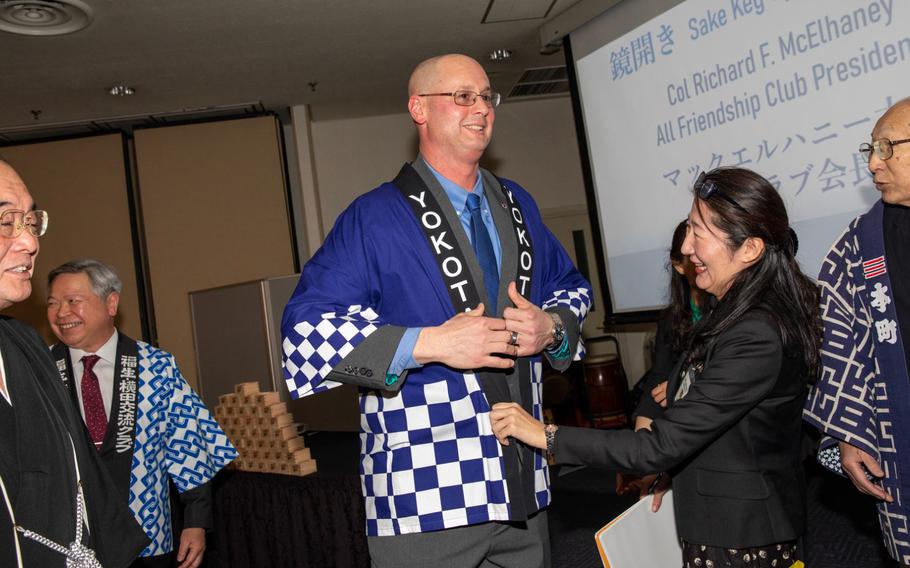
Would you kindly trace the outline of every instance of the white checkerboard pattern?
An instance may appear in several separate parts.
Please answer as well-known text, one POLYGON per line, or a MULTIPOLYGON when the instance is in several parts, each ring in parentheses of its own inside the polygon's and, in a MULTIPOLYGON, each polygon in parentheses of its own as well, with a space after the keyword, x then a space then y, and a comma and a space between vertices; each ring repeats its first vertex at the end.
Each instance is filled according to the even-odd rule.
POLYGON ((361 472, 369 537, 424 532, 496 520, 509 520, 508 497, 501 448, 492 431, 489 416, 490 409, 475 374, 467 373, 454 379, 450 370, 440 368, 440 380, 410 385, 396 394, 366 390, 361 396, 361 451, 362 455, 361 472))
MULTIPOLYGON (((544 302, 541 308, 545 310, 559 306, 569 308, 578 319, 579 330, 581 329, 591 304, 590 297, 590 291, 584 287, 572 290, 556 290, 549 299, 544 302)), ((573 361, 579 361, 583 359, 585 355, 585 346, 579 332, 579 339, 577 348, 573 357, 573 361)))
POLYGON ((378 316, 372 308, 353 305, 348 307, 346 313, 329 312, 321 314, 321 320, 314 325, 308 321, 299 322, 283 341, 283 362, 287 387, 292 398, 296 399, 305 396, 329 390, 342 383, 325 379, 333 368, 359 344, 377 330, 381 324, 378 316))
MULTIPOLYGON (((367 521, 367 536, 379 536, 425 532, 497 520, 509 520, 509 500, 501 448, 492 431, 489 416, 490 408, 474 373, 460 374, 442 366, 434 370, 432 366, 409 376, 407 384, 397 393, 363 390, 360 395, 361 415, 361 474, 367 521)), ((382 324, 373 309, 349 306, 346 313, 325 312, 318 323, 299 322, 284 340, 284 365, 288 388, 294 398, 322 392, 341 384, 326 379, 332 368, 382 324)), ((567 306, 582 322, 590 304, 588 289, 556 291, 544 307, 567 306)), ((543 452, 534 452, 534 490, 538 505, 545 508, 550 502, 549 475, 543 452)), ((539 359, 531 364, 533 415, 539 419, 542 415, 542 368, 539 359)), ((580 345, 575 358, 583 357, 584 348, 580 345)))

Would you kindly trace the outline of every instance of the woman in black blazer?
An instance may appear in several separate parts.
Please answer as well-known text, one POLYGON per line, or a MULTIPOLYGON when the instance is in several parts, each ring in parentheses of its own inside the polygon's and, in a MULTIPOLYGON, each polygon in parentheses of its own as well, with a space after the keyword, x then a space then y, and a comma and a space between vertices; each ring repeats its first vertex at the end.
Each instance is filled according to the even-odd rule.
MULTIPOLYGON (((640 399, 633 413, 635 431, 644 428, 649 429, 653 419, 661 415, 666 405, 668 379, 686 348, 685 340, 694 324, 700 320, 706 302, 705 293, 695 285, 695 266, 681 250, 687 233, 688 219, 683 219, 673 231, 667 267, 670 277, 668 293, 668 305, 658 316, 656 336, 650 353, 651 366, 639 382, 640 399)), ((643 498, 653 491, 654 496, 651 507, 654 512, 659 509, 663 494, 669 486, 668 477, 656 474, 639 476, 617 473, 617 495, 635 490, 643 498)))
POLYGON ((795 560, 796 542, 805 529, 805 490, 801 459, 801 413, 808 379, 817 371, 820 328, 816 285, 802 273, 794 257, 796 245, 782 200, 769 181, 747 169, 723 168, 699 175, 682 250, 696 266, 696 285, 713 296, 712 308, 692 330, 688 350, 670 377, 667 410, 651 424, 651 431, 607 431, 542 425, 515 404, 496 404, 491 413, 494 431, 503 445, 513 439, 552 452, 559 462, 585 464, 640 474, 666 471, 672 476, 677 528, 683 543, 683 566, 789 566, 795 560))

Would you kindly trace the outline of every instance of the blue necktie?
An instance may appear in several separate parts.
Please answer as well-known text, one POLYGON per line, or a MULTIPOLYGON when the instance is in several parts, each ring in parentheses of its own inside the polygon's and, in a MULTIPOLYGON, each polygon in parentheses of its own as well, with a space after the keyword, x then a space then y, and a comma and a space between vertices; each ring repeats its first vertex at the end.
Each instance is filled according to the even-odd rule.
POLYGON ((467 196, 467 206, 471 216, 470 226, 473 246, 477 259, 483 272, 484 283, 489 299, 487 313, 491 315, 496 314, 498 289, 499 285, 499 274, 492 242, 482 218, 480 205, 481 201, 480 196, 472 192, 467 196))

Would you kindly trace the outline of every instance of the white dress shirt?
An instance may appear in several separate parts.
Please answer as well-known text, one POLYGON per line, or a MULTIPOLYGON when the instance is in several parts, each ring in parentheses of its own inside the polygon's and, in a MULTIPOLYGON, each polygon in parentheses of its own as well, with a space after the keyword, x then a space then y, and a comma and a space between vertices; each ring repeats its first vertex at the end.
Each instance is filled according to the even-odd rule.
POLYGON ((72 365, 73 378, 76 388, 80 412, 85 421, 82 390, 82 381, 83 367, 82 358, 87 355, 98 355, 99 359, 93 368, 94 372, 98 379, 106 416, 110 421, 113 394, 115 366, 118 337, 116 329, 111 337, 94 353, 87 352, 76 348, 69 348, 72 365))

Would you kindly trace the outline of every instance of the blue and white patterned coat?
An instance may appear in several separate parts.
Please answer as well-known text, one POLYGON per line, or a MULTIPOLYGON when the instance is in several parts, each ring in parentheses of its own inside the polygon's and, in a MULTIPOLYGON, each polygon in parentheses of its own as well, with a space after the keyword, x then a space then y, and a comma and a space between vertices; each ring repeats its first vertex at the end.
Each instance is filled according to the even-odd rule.
POLYGON ((180 372, 173 356, 169 353, 138 340, 138 391, 136 417, 136 434, 131 471, 129 506, 137 520, 152 542, 140 555, 144 557, 169 553, 173 548, 168 478, 172 479, 180 492, 193 489, 212 479, 217 472, 239 455, 196 393, 192 390, 180 372))
POLYGON ((893 503, 878 502, 879 519, 885 544, 892 556, 903 564, 910 564, 910 506, 903 497, 903 490, 910 477, 910 388, 891 284, 885 256, 882 231, 883 205, 880 200, 869 212, 856 218, 832 247, 825 259, 819 277, 824 335, 821 352, 822 368, 818 383, 811 389, 803 418, 824 433, 818 455, 819 463, 833 471, 842 475, 838 442, 843 441, 859 448, 875 458, 886 473, 880 484, 894 499, 893 503))
MULTIPOLYGON (((489 417, 490 406, 476 374, 430 363, 408 373, 397 393, 361 388, 361 472, 369 537, 430 531, 511 518, 502 449, 492 432, 489 417)), ((439 325, 456 314, 426 236, 404 195, 389 182, 355 200, 339 217, 323 246, 305 266, 298 286, 285 311, 283 325, 286 382, 293 398, 319 393, 340 385, 327 376, 368 337, 387 326, 418 327, 439 325)), ((569 309, 577 321, 566 324, 580 326, 590 304, 589 284, 581 277, 554 236, 544 226, 532 197, 516 183, 502 181, 520 203, 534 249, 533 282, 530 299, 537 306, 569 309)), ((541 451, 534 451, 534 487, 537 509, 548 505, 550 499, 548 470, 541 451)), ((533 415, 541 417, 541 364, 539 355, 526 361, 531 383, 533 415)), ((516 237, 497 224, 501 240, 516 237)), ((576 360, 584 354, 581 342, 572 347, 576 360)))

